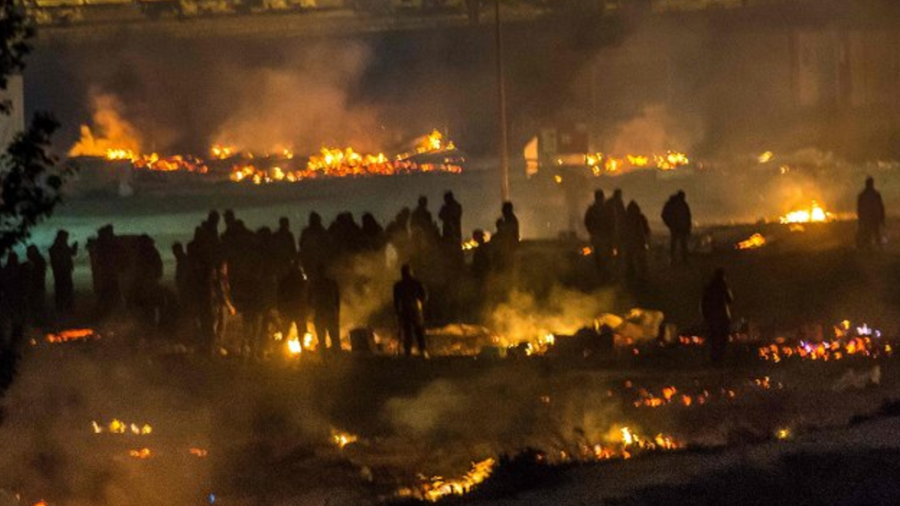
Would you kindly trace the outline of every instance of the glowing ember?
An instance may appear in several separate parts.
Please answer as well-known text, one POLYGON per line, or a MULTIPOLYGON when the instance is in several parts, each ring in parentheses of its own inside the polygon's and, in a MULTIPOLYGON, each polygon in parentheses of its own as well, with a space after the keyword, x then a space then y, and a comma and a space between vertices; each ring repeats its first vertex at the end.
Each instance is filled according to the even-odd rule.
POLYGON ((107 433, 120 435, 129 434, 139 436, 144 436, 152 434, 153 428, 148 424, 125 423, 118 419, 113 419, 108 425, 102 426, 95 421, 92 421, 92 429, 95 434, 107 433))
POLYGON ((46 342, 54 344, 81 341, 95 340, 100 338, 100 336, 94 329, 71 329, 67 330, 64 330, 57 333, 50 333, 45 336, 46 342))
POLYGON ((770 151, 766 151, 758 156, 757 159, 760 164, 768 163, 769 162, 775 158, 775 157, 774 153, 770 151))
POLYGON ((702 346, 705 342, 705 338, 697 336, 679 336, 679 344, 685 346, 702 346))
POLYGON ((748 238, 748 239, 741 241, 736 244, 736 249, 744 250, 760 248, 766 245, 767 241, 765 237, 758 233, 755 233, 748 238))
POLYGON ((331 429, 331 437, 332 443, 336 445, 339 449, 343 450, 347 445, 354 443, 358 441, 358 436, 345 432, 335 429, 331 429))
POLYGON ((787 359, 823 361, 839 360, 850 357, 875 359, 885 356, 891 356, 892 350, 890 343, 882 342, 880 331, 871 329, 868 325, 864 324, 859 327, 855 327, 845 320, 834 327, 835 338, 818 342, 800 341, 796 344, 792 345, 782 343, 775 343, 758 348, 758 355, 760 359, 777 363, 787 359))
POLYGON ((129 456, 133 458, 140 459, 147 459, 151 457, 153 452, 148 448, 143 448, 141 449, 129 450, 129 456))
POLYGON ((780 222, 784 224, 813 223, 817 223, 835 220, 834 215, 827 211, 814 200, 813 200, 808 208, 795 210, 788 213, 780 218, 780 222))
POLYGON ((196 448, 189 448, 189 453, 193 456, 200 458, 204 458, 208 456, 208 452, 206 449, 196 448))

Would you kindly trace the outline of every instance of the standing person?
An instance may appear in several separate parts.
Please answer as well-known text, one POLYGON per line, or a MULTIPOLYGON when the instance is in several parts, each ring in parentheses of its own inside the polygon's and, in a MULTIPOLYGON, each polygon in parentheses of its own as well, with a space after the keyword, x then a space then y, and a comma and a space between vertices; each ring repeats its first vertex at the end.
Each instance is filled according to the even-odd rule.
POLYGON ((292 269, 292 262, 297 253, 295 239, 290 227, 290 223, 288 217, 281 217, 279 220, 279 227, 272 237, 272 247, 271 254, 273 255, 272 260, 279 276, 287 274, 292 269))
POLYGON ((702 314, 707 327, 710 346, 712 364, 721 364, 726 354, 731 324, 731 311, 730 307, 733 302, 733 295, 727 283, 723 268, 718 268, 714 273, 712 279, 704 289, 701 304, 702 314))
POLYGON ((299 261, 294 261, 290 269, 279 281, 277 292, 277 307, 280 319, 282 336, 286 339, 290 334, 291 327, 296 324, 297 334, 301 340, 307 331, 307 307, 308 291, 307 280, 299 261))
POLYGON ((608 280, 610 273, 610 267, 612 255, 614 230, 613 229, 613 222, 610 212, 611 206, 607 205, 603 191, 599 189, 594 192, 594 201, 588 208, 585 214, 584 223, 589 235, 596 267, 602 281, 608 280))
POLYGON ((502 226, 507 240, 512 251, 516 250, 520 241, 520 230, 519 221, 515 215, 513 203, 509 201, 507 201, 502 204, 501 214, 502 226))
POLYGON ((487 279, 491 269, 491 261, 489 249, 484 230, 477 229, 473 232, 472 237, 476 244, 473 254, 471 267, 472 273, 479 287, 485 287, 487 279))
POLYGON ((78 242, 68 245, 69 233, 64 230, 59 230, 53 243, 49 249, 50 264, 54 280, 54 292, 55 308, 58 314, 68 314, 74 308, 74 285, 73 281, 74 259, 78 251, 78 242))
POLYGON ((607 202, 609 217, 611 222, 612 234, 612 252, 613 262, 617 267, 621 267, 621 263, 619 260, 623 254, 623 246, 625 229, 626 213, 626 207, 623 198, 623 194, 621 189, 615 189, 612 196, 607 202))
POLYGON ((327 268, 321 264, 316 268, 310 289, 310 301, 314 316, 314 325, 319 348, 325 351, 339 352, 341 348, 340 335, 340 289, 338 283, 327 275, 327 268))
POLYGON ((154 326, 159 326, 163 305, 163 292, 161 282, 163 275, 163 263, 159 252, 155 245, 155 241, 148 234, 144 234, 139 237, 131 286, 128 287, 128 299, 133 309, 137 311, 144 323, 154 326))
POLYGON ((673 265, 677 262, 677 257, 680 256, 683 263, 688 263, 688 244, 692 229, 692 219, 690 207, 686 201, 686 196, 684 191, 679 190, 675 195, 671 196, 664 206, 661 215, 663 221, 669 230, 671 235, 670 244, 670 260, 673 265))
POLYGON ((122 261, 122 254, 120 246, 112 225, 105 225, 99 229, 96 241, 89 245, 89 250, 91 254, 91 262, 95 284, 95 291, 97 298, 97 311, 100 316, 107 315, 118 307, 122 300, 122 296, 120 284, 120 266, 122 261))
POLYGON ((25 263, 24 268, 27 298, 27 303, 29 311, 29 321, 33 324, 37 325, 43 323, 45 315, 46 293, 46 279, 47 263, 43 256, 35 245, 28 245, 26 252, 27 263, 25 263))
POLYGON ((647 266, 647 252, 649 244, 650 232, 648 221, 642 212, 638 204, 632 200, 628 205, 623 225, 623 238, 622 242, 623 254, 626 269, 626 278, 630 280, 642 281, 646 278, 647 266))
POLYGON ((365 212, 361 219, 362 246, 364 251, 373 252, 380 252, 384 247, 386 242, 385 233, 383 228, 371 213, 365 212))
POLYGON ((2 308, 0 306, 0 315, 5 319, 4 326, 9 326, 10 334, 6 342, 8 350, 18 350, 24 336, 28 313, 26 291, 27 281, 23 267, 19 261, 18 254, 14 252, 9 252, 5 266, 0 271, 0 284, 3 288, 2 308))
POLYGON ((394 308, 398 319, 400 332, 406 357, 411 357, 413 342, 415 338, 420 354, 428 359, 425 340, 424 317, 423 306, 427 299, 427 294, 422 283, 413 276, 410 266, 406 264, 401 267, 401 280, 396 283, 393 290, 394 308))
POLYGON ((189 281, 190 271, 189 259, 181 242, 175 242, 172 247, 172 251, 176 262, 175 269, 175 281, 179 302, 183 308, 186 304, 189 297, 189 281))
POLYGON ((217 348, 224 348, 228 319, 236 314, 236 310, 232 300, 228 263, 224 260, 220 260, 214 273, 213 290, 215 318, 214 325, 214 344, 213 351, 217 348))
POLYGON ((312 272, 322 264, 326 264, 330 256, 330 243, 328 233, 323 225, 321 216, 315 212, 311 212, 308 221, 308 225, 302 230, 299 240, 299 249, 303 268, 308 272, 312 272))
POLYGON ((444 240, 458 251, 460 251, 460 246, 462 242, 462 218, 463 210, 461 204, 456 200, 452 191, 447 191, 444 195, 444 203, 439 212, 438 216, 442 223, 442 236, 444 240))
POLYGON ((857 238, 857 245, 859 249, 864 250, 875 248, 881 249, 882 245, 881 239, 882 229, 885 223, 885 210, 881 194, 874 188, 874 181, 873 177, 867 177, 865 184, 865 189, 859 194, 857 202, 858 227, 857 238))
POLYGON ((396 253, 396 255, 400 262, 405 262, 409 260, 411 253, 411 238, 409 230, 409 225, 411 214, 409 207, 404 207, 398 213, 393 220, 387 226, 385 230, 386 240, 396 253))
POLYGON ((414 259, 422 263, 427 262, 435 246, 437 245, 440 234, 436 224, 428 207, 428 198, 422 195, 418 200, 418 204, 410 216, 409 225, 413 251, 414 259))
MULTIPOLYGON (((214 354, 216 342, 215 330, 216 314, 215 275, 214 269, 205 259, 194 257, 191 264, 192 272, 191 279, 192 291, 194 295, 193 314, 194 331, 197 348, 201 353, 210 356, 214 354)), ((202 252, 196 256, 203 257, 202 252)), ((189 250, 196 249, 189 246, 189 250)))

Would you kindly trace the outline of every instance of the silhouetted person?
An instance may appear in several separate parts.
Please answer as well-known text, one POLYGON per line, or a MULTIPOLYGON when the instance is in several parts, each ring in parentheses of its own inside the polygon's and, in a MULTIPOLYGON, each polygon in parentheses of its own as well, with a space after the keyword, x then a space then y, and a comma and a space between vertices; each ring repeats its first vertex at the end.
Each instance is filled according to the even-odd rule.
POLYGON ((364 251, 374 252, 382 250, 386 242, 385 235, 385 231, 372 214, 367 212, 362 217, 362 225, 361 229, 362 235, 362 246, 364 251))
POLYGON ((625 218, 623 222, 622 239, 623 256, 626 269, 626 277, 631 280, 644 280, 647 272, 647 256, 650 234, 648 221, 635 201, 631 201, 626 210, 625 218))
POLYGON ((396 252, 398 259, 402 262, 409 260, 411 253, 411 239, 409 227, 411 212, 408 207, 403 207, 385 229, 386 239, 396 252))
POLYGON ((223 214, 223 219, 226 231, 233 226, 236 219, 235 212, 231 209, 226 209, 223 214))
POLYGON ((675 195, 671 196, 664 206, 661 215, 663 221, 669 230, 671 235, 670 244, 670 260, 673 265, 677 262, 677 258, 680 256, 682 262, 688 262, 688 245, 692 228, 692 220, 690 208, 686 200, 686 194, 682 191, 678 191, 675 195))
POLYGON ((594 201, 588 208, 585 214, 584 223, 589 235, 595 263, 598 272, 604 281, 609 277, 611 270, 612 253, 614 246, 614 221, 611 211, 611 206, 607 205, 603 191, 598 189, 594 193, 594 201))
POLYGON ((286 339, 290 333, 291 327, 296 324, 298 337, 302 339, 307 330, 308 285, 306 276, 297 260, 285 275, 280 279, 277 292, 277 307, 280 318, 282 336, 286 339))
POLYGON ((214 329, 214 348, 223 346, 227 328, 228 318, 236 314, 236 309, 233 303, 231 291, 230 277, 228 264, 225 260, 220 260, 214 272, 213 288, 214 318, 215 316, 214 329))
POLYGON ((49 250, 50 264, 54 280, 54 290, 55 308, 58 314, 67 314, 71 312, 74 306, 74 285, 73 281, 74 259, 78 251, 78 243, 68 244, 69 235, 67 231, 59 230, 54 241, 49 250))
MULTIPOLYGON (((196 257, 191 261, 191 288, 193 295, 193 328, 198 351, 207 355, 212 355, 215 349, 216 339, 215 331, 216 317, 215 268, 202 258, 196 257)), ((196 249, 189 246, 189 251, 196 249)))
POLYGON ((512 202, 507 201, 502 204, 501 214, 502 226, 506 240, 509 241, 511 247, 514 252, 517 248, 520 240, 520 229, 519 222, 514 211, 514 207, 512 202))
POLYGON ((491 243, 492 267, 499 273, 507 273, 515 271, 515 259, 519 244, 519 223, 517 218, 514 213, 512 202, 504 202, 502 209, 502 216, 495 222, 496 228, 496 233, 492 236, 491 243))
POLYGON ((455 200, 454 194, 448 190, 444 195, 444 203, 439 212, 439 218, 442 223, 442 236, 445 241, 456 247, 459 252, 462 241, 462 216, 463 210, 461 204, 455 200))
POLYGON ((330 246, 328 233, 323 225, 321 217, 318 213, 312 212, 309 217, 308 224, 301 233, 299 240, 300 255, 303 267, 308 272, 312 272, 320 265, 325 264, 329 261, 330 253, 330 246))
POLYGON ((340 337, 340 290, 337 282, 329 277, 325 265, 319 265, 316 270, 311 283, 309 296, 311 308, 313 312, 314 325, 319 348, 325 351, 332 350, 336 352, 341 350, 340 337))
POLYGON ((857 206, 858 223, 857 244, 859 249, 867 250, 874 247, 880 249, 882 245, 881 239, 882 229, 885 223, 885 210, 881 194, 874 188, 874 181, 873 177, 867 177, 865 189, 858 195, 857 206))
POLYGON ((175 281, 177 293, 181 304, 187 304, 187 300, 189 296, 189 268, 190 270, 189 259, 181 242, 175 242, 172 247, 172 252, 176 262, 175 269, 175 281))
POLYGON ((474 250, 472 260, 472 274, 478 285, 482 287, 485 286, 487 278, 491 269, 491 260, 488 243, 487 243, 484 231, 480 229, 476 229, 473 233, 472 237, 477 245, 474 250))
POLYGON ((344 255, 356 253, 362 250, 363 243, 361 227, 356 222, 352 213, 348 212, 341 212, 336 217, 334 221, 328 228, 328 235, 333 255, 337 257, 344 255))
POLYGON ((403 265, 401 269, 401 280, 396 283, 393 290, 394 307, 398 320, 400 333, 404 348, 404 352, 407 357, 411 355, 414 340, 422 356, 427 357, 425 338, 424 318, 423 307, 427 299, 427 293, 422 283, 414 278, 409 265, 403 265))
POLYGON ((623 198, 622 189, 615 189, 612 196, 607 202, 608 212, 610 216, 612 227, 613 251, 614 263, 616 263, 616 257, 621 256, 623 247, 626 212, 626 207, 623 198))
POLYGON ((727 283, 723 268, 718 268, 714 273, 712 279, 704 289, 701 304, 702 314, 707 327, 710 346, 711 359, 714 364, 721 364, 726 354, 731 324, 731 312, 730 307, 733 302, 733 295, 727 283))
POLYGON ((121 251, 112 225, 105 225, 98 230, 98 235, 95 241, 88 244, 91 257, 91 263, 95 285, 95 292, 97 299, 98 314, 102 316, 108 314, 119 306, 122 296, 119 284, 119 274, 121 258, 121 251))
POLYGON ((158 324, 163 302, 161 282, 163 274, 163 265, 161 257, 153 239, 145 234, 138 237, 138 243, 131 286, 129 288, 129 299, 146 324, 158 324))
POLYGON ((4 327, 9 327, 9 336, 7 340, 7 350, 19 350, 24 336, 28 313, 26 290, 27 284, 26 274, 16 252, 10 252, 7 257, 7 261, 0 272, 0 285, 3 289, 2 306, 0 312, 4 320, 4 327))
POLYGON ((46 295, 46 279, 47 263, 43 256, 35 245, 28 245, 26 252, 26 262, 23 267, 26 278, 26 294, 29 313, 29 319, 31 323, 37 325, 43 323, 45 315, 46 295))
POLYGON ((296 244, 294 236, 290 229, 290 223, 287 217, 281 217, 279 220, 279 227, 272 238, 271 260, 275 265, 279 276, 283 275, 290 271, 292 262, 296 255, 296 244))
POLYGON ((440 235, 431 213, 428 207, 428 199, 422 195, 418 200, 418 204, 410 216, 409 226, 412 243, 415 251, 421 260, 426 258, 438 241, 440 235))

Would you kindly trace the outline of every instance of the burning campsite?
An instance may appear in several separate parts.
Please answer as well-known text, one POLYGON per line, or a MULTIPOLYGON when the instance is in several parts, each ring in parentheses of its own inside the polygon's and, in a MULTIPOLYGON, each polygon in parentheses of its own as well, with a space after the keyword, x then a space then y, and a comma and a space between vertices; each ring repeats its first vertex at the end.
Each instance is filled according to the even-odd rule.
POLYGON ((0 6, 9 56, 0 72, 0 506, 200 506, 610 505, 897 504, 900 454, 900 377, 898 373, 900 189, 894 34, 900 15, 889 1, 617 2, 541 5, 520 1, 357 4, 228 3, 227 9, 204 2, 38 2, 0 6))

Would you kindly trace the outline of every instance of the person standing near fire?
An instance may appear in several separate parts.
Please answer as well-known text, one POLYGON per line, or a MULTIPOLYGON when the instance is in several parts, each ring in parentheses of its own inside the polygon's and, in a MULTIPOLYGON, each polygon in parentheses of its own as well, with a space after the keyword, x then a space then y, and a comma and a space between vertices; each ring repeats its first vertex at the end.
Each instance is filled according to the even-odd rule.
POLYGON ((714 273, 712 278, 705 288, 702 296, 701 307, 702 314, 707 328, 710 347, 711 362, 717 366, 724 361, 727 349, 731 326, 731 305, 733 301, 733 296, 726 279, 724 269, 718 268, 714 273))
POLYGON ((68 245, 69 233, 64 230, 59 230, 53 243, 49 249, 50 264, 54 280, 54 296, 56 313, 60 315, 65 315, 71 312, 74 306, 74 285, 73 281, 74 259, 78 251, 78 242, 68 245))
POLYGON ((340 334, 340 289, 338 283, 327 275, 327 269, 324 264, 320 264, 314 271, 309 290, 309 300, 313 315, 313 321, 319 348, 322 352, 331 351, 337 352, 341 351, 340 334))
POLYGON ((857 245, 860 250, 878 249, 882 249, 882 232, 885 222, 885 210, 881 194, 874 188, 874 181, 873 177, 867 177, 865 184, 865 189, 858 195, 857 208, 858 222, 857 245))
POLYGON ((628 205, 624 220, 622 236, 622 257, 624 261, 626 279, 630 281, 640 283, 645 280, 647 271, 647 253, 649 244, 650 230, 648 222, 637 203, 632 200, 628 205))
POLYGON ((611 206, 607 204, 603 190, 598 189, 594 193, 594 201, 588 208, 585 214, 584 223, 590 237, 590 241, 597 270, 602 282, 608 281, 611 273, 610 268, 613 247, 614 223, 611 213, 611 206))
POLYGON ((447 191, 444 195, 444 203, 439 212, 438 216, 442 223, 442 237, 447 246, 449 252, 454 256, 456 260, 462 260, 462 251, 461 247, 462 239, 462 218, 463 210, 461 204, 456 200, 452 191, 447 191))
POLYGON ((677 258, 680 256, 682 262, 686 264, 688 261, 689 241, 692 229, 692 217, 690 207, 686 201, 686 193, 680 189, 676 194, 670 197, 664 206, 661 215, 662 220, 669 230, 671 235, 670 242, 670 260, 672 265, 677 264, 677 258))
POLYGON ((413 340, 415 340, 422 357, 428 358, 425 340, 424 318, 423 307, 427 299, 427 293, 422 283, 413 276, 411 268, 408 264, 404 264, 401 269, 401 280, 395 283, 393 290, 394 308, 398 319, 400 336, 403 344, 405 356, 410 357, 412 353, 413 340))

